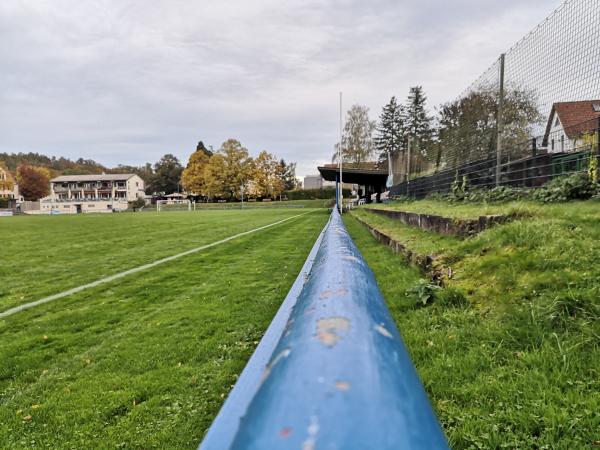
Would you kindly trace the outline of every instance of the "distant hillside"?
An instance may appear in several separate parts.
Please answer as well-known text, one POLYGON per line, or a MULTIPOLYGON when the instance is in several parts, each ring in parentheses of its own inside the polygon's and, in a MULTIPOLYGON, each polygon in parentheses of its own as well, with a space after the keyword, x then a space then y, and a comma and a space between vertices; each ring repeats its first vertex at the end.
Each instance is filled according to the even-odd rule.
POLYGON ((58 158, 30 152, 31 153, 0 153, 0 161, 4 162, 9 171, 15 174, 18 166, 22 164, 26 164, 34 166, 39 166, 48 168, 53 176, 64 175, 87 174, 114 173, 135 173, 139 175, 147 182, 152 173, 152 169, 150 165, 140 167, 120 165, 115 168, 108 168, 93 160, 80 158, 75 161, 62 157, 58 158))

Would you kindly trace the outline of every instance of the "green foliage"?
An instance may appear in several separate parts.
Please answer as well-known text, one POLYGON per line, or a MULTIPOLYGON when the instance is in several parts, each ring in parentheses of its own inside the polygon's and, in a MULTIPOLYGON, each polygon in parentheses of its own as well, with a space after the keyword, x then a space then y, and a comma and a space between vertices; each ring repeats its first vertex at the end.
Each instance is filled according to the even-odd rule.
POLYGON ((588 176, 590 180, 593 183, 598 183, 599 179, 598 166, 598 156, 595 151, 591 151, 589 157, 588 172, 588 176))
POLYGON ((396 155, 405 149, 406 145, 405 109, 403 104, 398 104, 395 96, 393 96, 388 104, 384 106, 376 127, 376 136, 374 139, 375 149, 378 153, 378 157, 380 161, 387 160, 390 155, 396 155))
POLYGON ((147 192, 154 193, 161 193, 170 194, 178 191, 180 186, 180 180, 183 169, 177 157, 171 154, 165 154, 154 166, 154 173, 146 190, 147 192))
POLYGON ((138 197, 136 200, 128 202, 128 206, 129 208, 134 210, 135 211, 142 208, 146 206, 146 203, 144 198, 138 197))
POLYGON ((414 149, 426 157, 429 152, 428 150, 432 142, 434 133, 433 126, 433 118, 427 113, 426 103, 427 99, 422 86, 414 86, 410 88, 406 102, 404 120, 407 135, 411 137, 414 149))
POLYGON ((459 201, 464 200, 467 188, 467 179, 465 175, 460 180, 459 175, 457 170, 456 173, 455 178, 451 185, 451 190, 450 194, 449 199, 453 201, 459 201))
POLYGON ((586 174, 578 173, 567 176, 559 177, 552 180, 533 192, 532 197, 536 200, 544 203, 563 202, 571 200, 584 200, 593 197, 598 191, 598 185, 592 182, 586 174))
POLYGON ((8 199, 2 198, 0 196, 0 208, 8 208, 8 199))
MULTIPOLYGON (((345 123, 342 135, 342 158, 344 162, 359 164, 370 160, 374 149, 373 134, 375 129, 376 123, 369 118, 369 107, 356 104, 351 107, 346 114, 345 123)), ((335 152, 332 157, 332 161, 338 161, 338 152, 339 142, 335 147, 335 152)))
POLYGON ((464 196, 463 200, 469 202, 491 202, 489 203, 498 202, 506 202, 526 199, 530 197, 530 190, 508 186, 499 186, 490 189, 484 188, 473 188, 464 196))
POLYGON ((491 188, 472 188, 466 189, 466 177, 459 178, 458 173, 451 186, 451 193, 445 194, 435 192, 428 194, 427 199, 439 201, 474 203, 485 203, 506 202, 532 199, 544 203, 561 202, 573 200, 584 200, 589 199, 600 194, 600 188, 597 183, 593 182, 587 174, 580 173, 556 178, 539 188, 531 189, 508 186, 500 186, 491 188))
POLYGON ((428 281, 429 280, 421 279, 406 291, 407 295, 412 296, 416 301, 417 305, 422 306, 426 306, 431 303, 436 299, 437 294, 441 289, 441 287, 428 281))
MULTIPOLYGON (((335 187, 327 187, 329 188, 315 189, 301 189, 289 191, 284 191, 282 195, 287 197, 290 200, 299 200, 322 199, 330 199, 335 198, 336 192, 335 187)), ((346 199, 351 195, 351 191, 348 189, 343 189, 343 195, 346 199)))

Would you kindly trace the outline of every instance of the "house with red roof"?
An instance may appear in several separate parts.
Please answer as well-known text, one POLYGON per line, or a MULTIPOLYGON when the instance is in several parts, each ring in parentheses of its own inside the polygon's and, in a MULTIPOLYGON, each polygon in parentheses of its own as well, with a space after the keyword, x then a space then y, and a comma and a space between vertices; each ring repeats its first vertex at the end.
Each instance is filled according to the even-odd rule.
POLYGON ((547 148, 548 153, 557 153, 584 150, 591 146, 591 142, 596 142, 596 136, 599 127, 600 113, 600 100, 589 100, 585 101, 562 102, 554 103, 549 117, 542 145, 547 148))

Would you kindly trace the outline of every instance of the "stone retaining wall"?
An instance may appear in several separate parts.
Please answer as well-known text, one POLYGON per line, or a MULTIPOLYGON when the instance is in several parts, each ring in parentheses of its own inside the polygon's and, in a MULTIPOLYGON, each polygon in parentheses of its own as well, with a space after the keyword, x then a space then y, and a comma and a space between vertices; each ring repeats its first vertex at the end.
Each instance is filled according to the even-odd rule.
POLYGON ((379 230, 357 216, 353 215, 353 217, 366 227, 369 231, 379 242, 388 247, 395 253, 404 256, 408 263, 416 267, 422 271, 436 283, 443 285, 444 280, 452 277, 452 269, 444 267, 436 260, 436 255, 424 255, 418 254, 409 249, 402 243, 393 239, 392 237, 379 230))
POLYGON ((495 224, 504 223, 510 220, 510 216, 500 215, 493 215, 481 216, 476 219, 463 219, 451 218, 435 215, 383 209, 367 208, 365 210, 397 220, 407 225, 442 234, 463 238, 475 235, 495 224))

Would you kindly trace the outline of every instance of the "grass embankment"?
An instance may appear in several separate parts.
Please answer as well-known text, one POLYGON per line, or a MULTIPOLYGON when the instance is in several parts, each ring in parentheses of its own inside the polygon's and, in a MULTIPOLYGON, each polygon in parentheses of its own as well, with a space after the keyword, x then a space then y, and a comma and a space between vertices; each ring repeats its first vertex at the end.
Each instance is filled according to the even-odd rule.
MULTIPOLYGON (((0 449, 35 448, 125 448, 193 449, 197 446, 293 282, 328 216, 324 209, 167 264, 157 269, 126 278, 113 285, 95 288, 0 320, 0 449)), ((171 217, 164 215, 144 224, 145 235, 192 234, 214 238, 211 230, 222 224, 229 234, 237 228, 238 218, 225 225, 213 215, 213 223, 179 232, 171 221, 184 220, 176 214, 171 217)), ((95 220, 98 232, 111 223, 111 217, 69 217, 73 220, 95 220)), ((86 254, 81 252, 72 265, 86 265, 86 254)), ((139 245, 138 250, 154 257, 153 250, 139 245)), ((263 222, 255 216, 253 223, 244 224, 248 229, 263 222)), ((239 221, 248 222, 249 216, 238 213, 239 221)), ((135 234, 129 232, 131 241, 138 242, 135 234)))
POLYGON ((405 293, 418 279, 415 269, 407 268, 400 257, 375 241, 364 227, 352 218, 346 218, 350 231, 375 273, 453 447, 457 449, 588 449, 600 444, 600 266, 600 203, 591 201, 547 206, 525 203, 498 205, 450 205, 440 202, 425 201, 396 205, 397 209, 467 218, 484 214, 499 214, 517 210, 525 215, 510 223, 494 227, 473 238, 462 240, 437 235, 405 226, 399 222, 361 210, 352 212, 419 253, 437 254, 444 264, 452 267, 456 275, 446 283, 449 287, 430 307, 417 307, 415 298, 405 293), (470 302, 464 307, 455 295, 449 295, 456 289, 470 302))
POLYGON ((296 209, 263 209, 264 210, 186 212, 65 215, 55 216, 28 216, 6 217, 0 220, 1 251, 0 256, 0 311, 50 295, 135 267, 248 230, 308 211, 296 209))
POLYGON ((463 203, 458 202, 454 203, 449 203, 432 200, 421 200, 419 201, 392 201, 388 203, 380 204, 374 203, 367 205, 360 209, 387 209, 427 214, 441 215, 445 217, 461 219, 472 219, 480 217, 478 216, 501 214, 515 216, 526 214, 535 211, 539 211, 543 212, 546 207, 538 203, 530 202, 511 202, 500 205, 491 203, 485 204, 463 203))

